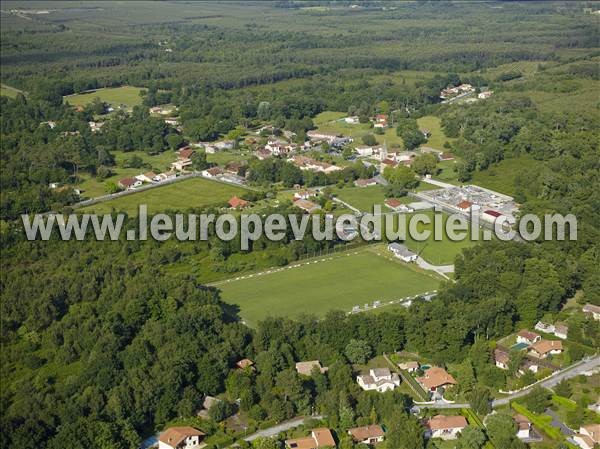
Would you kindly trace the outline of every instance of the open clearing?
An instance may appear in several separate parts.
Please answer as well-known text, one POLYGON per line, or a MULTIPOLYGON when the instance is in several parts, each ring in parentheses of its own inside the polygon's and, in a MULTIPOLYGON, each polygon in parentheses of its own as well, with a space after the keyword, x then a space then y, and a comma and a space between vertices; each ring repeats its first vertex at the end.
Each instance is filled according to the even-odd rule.
POLYGON ((84 106, 92 102, 97 97, 103 101, 112 105, 117 106, 121 104, 131 107, 142 104, 142 99, 139 94, 142 89, 140 88, 129 86, 122 86, 124 87, 112 88, 102 88, 89 92, 65 96, 64 100, 73 106, 84 106))
POLYGON ((128 195, 79 209, 80 212, 110 213, 113 208, 118 211, 126 212, 131 215, 136 215, 139 204, 147 204, 149 214, 169 210, 184 210, 212 205, 218 205, 224 203, 234 195, 241 195, 246 189, 214 181, 198 178, 192 178, 186 180, 128 195))
POLYGON ((425 116, 418 119, 417 120, 418 125, 421 130, 427 130, 431 133, 426 144, 425 142, 424 146, 430 147, 441 151, 445 151, 443 146, 445 142, 450 142, 456 139, 451 139, 446 136, 443 131, 441 127, 441 121, 439 117, 433 116, 425 116))
POLYGON ((10 98, 16 98, 17 94, 22 92, 21 90, 14 88, 4 84, 0 84, 0 95, 2 96, 6 96, 10 98))
POLYGON ((533 172, 536 162, 531 156, 524 155, 517 158, 504 159, 497 164, 491 165, 487 170, 474 172, 472 178, 468 183, 477 185, 508 195, 515 195, 515 180, 517 176, 521 176, 528 177, 533 172))
POLYGON ((414 266, 409 266, 394 259, 381 244, 360 250, 319 258, 294 266, 285 267, 279 270, 257 275, 246 275, 243 279, 226 281, 217 286, 222 292, 222 298, 227 302, 239 305, 242 318, 250 325, 256 325, 258 321, 269 316, 281 316, 292 317, 306 313, 322 316, 328 311, 334 309, 349 311, 356 305, 363 305, 377 300, 388 301, 422 293, 436 289, 439 283, 439 278, 414 266))

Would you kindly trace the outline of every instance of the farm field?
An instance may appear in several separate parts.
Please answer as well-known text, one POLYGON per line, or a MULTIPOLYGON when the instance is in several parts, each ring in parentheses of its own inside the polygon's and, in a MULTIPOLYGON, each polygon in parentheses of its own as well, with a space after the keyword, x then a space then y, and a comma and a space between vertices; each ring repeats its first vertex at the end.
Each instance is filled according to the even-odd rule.
POLYGON ((139 94, 142 89, 140 88, 129 86, 123 86, 116 88, 102 88, 89 92, 65 96, 63 100, 74 106, 84 106, 92 102, 97 97, 103 101, 117 107, 119 104, 124 104, 130 107, 142 104, 142 99, 139 94))
POLYGON ((117 151, 113 152, 115 159, 116 166, 110 168, 113 174, 109 177, 100 181, 86 173, 79 176, 82 181, 76 186, 83 190, 82 198, 94 198, 107 194, 106 183, 111 182, 117 183, 121 179, 125 177, 134 176, 153 170, 157 173, 165 171, 169 169, 170 165, 176 158, 175 154, 171 151, 167 150, 157 155, 149 155, 142 151, 133 151, 127 152, 117 151), (123 168, 124 160, 133 158, 135 156, 140 157, 144 163, 144 167, 138 168, 123 168))
POLYGON ((343 121, 342 118, 348 115, 342 112, 328 111, 324 111, 316 116, 313 120, 319 131, 337 133, 354 138, 353 146, 358 146, 363 145, 361 138, 364 134, 373 133, 379 144, 386 143, 390 149, 396 147, 400 149, 405 148, 402 139, 396 135, 395 127, 389 128, 385 130, 385 134, 381 135, 375 134, 373 129, 369 123, 349 124, 343 121))
POLYGON ((243 319, 252 327, 267 316, 282 316, 291 317, 307 313, 323 316, 328 310, 337 309, 349 311, 356 305, 371 303, 375 300, 387 301, 426 292, 436 289, 439 282, 438 278, 413 266, 408 266, 391 258, 383 245, 321 258, 294 266, 286 267, 278 271, 237 280, 232 280, 218 284, 223 300, 238 305, 243 319), (343 283, 335 282, 341 277, 345 278, 343 283))
POLYGON ((244 188, 199 178, 193 178, 114 199, 101 203, 77 209, 81 212, 110 213, 112 209, 125 212, 131 215, 136 215, 139 204, 147 204, 149 213, 155 213, 170 210, 185 210, 190 208, 201 207, 223 203, 230 199, 234 195, 239 195, 245 192, 244 188))
POLYGON ((439 117, 433 116, 425 116, 417 119, 417 124, 421 130, 429 130, 431 134, 424 146, 430 147, 441 151, 445 151, 443 146, 446 141, 450 142, 456 140, 447 137, 444 133, 441 127, 441 121, 439 117))

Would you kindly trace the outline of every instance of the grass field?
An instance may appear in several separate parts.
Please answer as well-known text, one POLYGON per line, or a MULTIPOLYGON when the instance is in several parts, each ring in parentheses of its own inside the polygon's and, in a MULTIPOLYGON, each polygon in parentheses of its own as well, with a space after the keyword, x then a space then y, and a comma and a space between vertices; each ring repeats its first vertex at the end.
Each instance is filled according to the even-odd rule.
POLYGON ((114 106, 124 104, 130 107, 142 104, 142 99, 139 94, 142 89, 130 86, 123 86, 116 88, 102 88, 89 92, 71 95, 64 97, 64 100, 73 106, 84 106, 92 102, 97 97, 101 99, 101 100, 114 106))
POLYGON ((444 147, 443 146, 446 141, 450 142, 455 139, 448 138, 444 133, 441 127, 441 122, 439 117, 433 116, 425 116, 418 119, 417 120, 418 125, 421 130, 428 129, 431 133, 425 146, 444 151, 444 147))
POLYGON ((217 285, 222 292, 222 297, 225 301, 239 305, 242 317, 249 325, 256 325, 258 321, 269 316, 296 316, 306 313, 322 316, 329 310, 338 309, 349 311, 356 305, 371 303, 375 300, 387 301, 436 289, 439 283, 438 278, 413 266, 408 266, 392 259, 383 246, 379 245, 348 253, 330 256, 297 266, 286 267, 279 271, 227 282, 217 285))
POLYGON ((520 174, 525 174, 530 173, 535 169, 536 161, 528 156, 521 156, 516 158, 505 159, 496 165, 490 166, 487 170, 474 172, 472 178, 469 183, 474 184, 509 195, 514 195, 515 191, 515 178, 520 174))
MULTIPOLYGON (((373 206, 377 204, 381 205, 384 212, 389 211, 384 204, 385 197, 384 192, 384 187, 380 185, 365 187, 354 187, 334 188, 333 192, 338 198, 363 212, 373 212, 373 206)), ((414 191, 423 191, 438 188, 423 181, 422 180, 414 191)), ((413 202, 417 199, 408 196, 399 199, 405 203, 413 202)))
POLYGON ((80 212, 110 213, 112 209, 126 212, 131 215, 136 215, 139 204, 147 204, 149 213, 154 213, 169 210, 184 210, 194 207, 202 207, 225 202, 235 195, 240 195, 246 189, 214 181, 198 178, 186 180, 129 195, 79 209, 80 212))
POLYGON ((324 111, 316 116, 313 120, 319 131, 337 133, 354 138, 353 146, 358 146, 363 145, 362 136, 370 133, 374 134, 379 144, 386 143, 390 149, 396 147, 400 149, 404 149, 403 141, 398 135, 397 137, 395 128, 389 128, 385 130, 385 134, 381 135, 375 134, 373 129, 369 123, 362 124, 349 124, 340 119, 348 115, 342 112, 328 111, 324 111))
MULTIPOLYGON (((454 241, 448 238, 445 232, 442 233, 442 240, 435 240, 433 231, 434 229, 434 211, 426 211, 421 213, 426 214, 430 219, 432 223, 426 225, 421 223, 417 227, 419 232, 427 230, 431 232, 430 237, 424 241, 418 241, 410 237, 407 231, 407 239, 403 242, 407 247, 418 254, 424 259, 430 263, 436 265, 446 265, 453 264, 455 257, 464 249, 477 244, 468 238, 461 241, 454 241)), ((444 228, 448 219, 448 214, 442 213, 441 217, 444 228)), ((407 214, 407 225, 411 215, 411 214, 407 214)))
POLYGON ((21 90, 14 88, 4 84, 0 84, 0 95, 2 96, 6 96, 10 98, 16 98, 17 94, 22 92, 21 90))

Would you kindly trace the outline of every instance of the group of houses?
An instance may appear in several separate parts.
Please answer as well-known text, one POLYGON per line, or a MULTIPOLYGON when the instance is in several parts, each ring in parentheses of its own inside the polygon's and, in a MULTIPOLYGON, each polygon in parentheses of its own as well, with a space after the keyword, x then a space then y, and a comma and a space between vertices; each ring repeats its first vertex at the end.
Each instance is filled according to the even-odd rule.
POLYGON ((327 174, 342 170, 341 167, 324 162, 318 161, 312 158, 306 156, 300 155, 295 155, 287 160, 292 163, 301 170, 307 170, 317 172, 321 172, 327 174))
POLYGON ((338 133, 333 133, 325 132, 317 130, 311 130, 306 133, 306 135, 313 144, 326 143, 333 148, 340 148, 352 142, 353 140, 352 138, 338 133))
MULTIPOLYGON (((525 329, 523 329, 516 334, 516 343, 513 347, 518 350, 526 351, 526 356, 520 363, 518 370, 518 375, 522 375, 529 371, 537 373, 541 366, 548 368, 554 371, 558 368, 546 361, 551 356, 560 354, 564 351, 562 341, 558 340, 551 340, 543 339, 538 333, 525 329)), ((510 357, 509 350, 503 347, 499 346, 494 351, 494 362, 497 367, 504 370, 508 370, 510 366, 510 357)), ((560 338, 566 338, 568 331, 568 327, 563 324, 559 324, 552 326, 545 323, 540 322, 535 326, 538 330, 543 328, 548 333, 552 333, 560 338), (558 325, 558 336, 555 332, 558 325)))
POLYGON ((458 86, 450 86, 444 89, 440 92, 439 97, 443 99, 448 99, 458 95, 474 91, 473 85, 463 83, 458 86))

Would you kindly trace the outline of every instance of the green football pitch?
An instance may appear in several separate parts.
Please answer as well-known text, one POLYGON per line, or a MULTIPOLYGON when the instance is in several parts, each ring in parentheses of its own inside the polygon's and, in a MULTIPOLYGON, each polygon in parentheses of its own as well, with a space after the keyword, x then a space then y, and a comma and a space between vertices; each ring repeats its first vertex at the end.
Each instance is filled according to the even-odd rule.
POLYGON ((322 316, 332 309, 349 311, 356 305, 372 304, 376 300, 383 302, 424 293, 438 288, 440 278, 413 265, 407 265, 393 258, 382 244, 353 251, 320 257, 295 265, 221 282, 216 285, 221 291, 223 300, 240 306, 240 316, 251 326, 269 316, 281 316, 292 317, 304 314, 312 314, 322 316))

